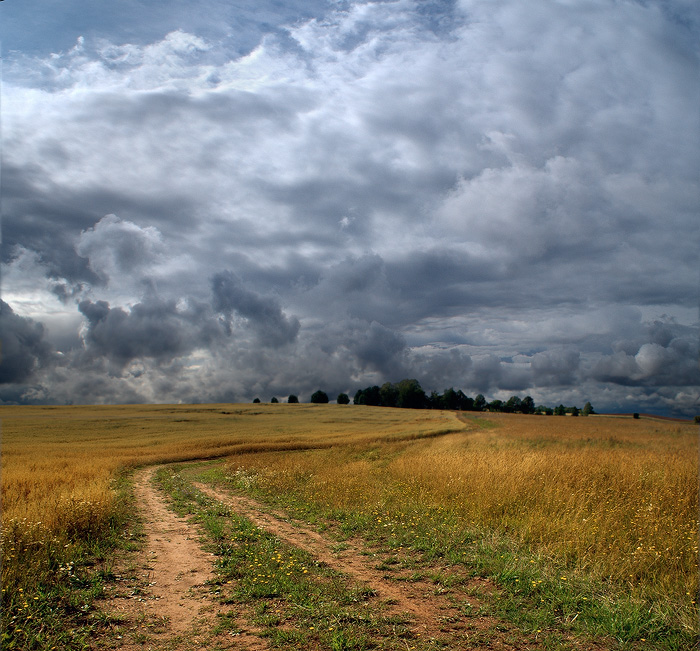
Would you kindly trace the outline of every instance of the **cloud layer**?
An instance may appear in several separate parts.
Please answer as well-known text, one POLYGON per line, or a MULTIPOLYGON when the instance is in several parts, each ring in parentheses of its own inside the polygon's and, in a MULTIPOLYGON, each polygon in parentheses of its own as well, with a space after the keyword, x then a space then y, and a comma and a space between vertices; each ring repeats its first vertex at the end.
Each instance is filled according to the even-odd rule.
POLYGON ((427 3, 403 0, 295 5, 277 13, 265 4, 243 8, 237 18, 215 1, 193 21, 181 4, 157 31, 152 22, 138 31, 133 20, 94 25, 49 55, 32 42, 7 56, 3 92, 3 352, 0 399, 9 402, 93 402, 245 400, 325 389, 330 394, 414 376, 430 391, 453 386, 494 398, 530 393, 537 402, 593 403, 596 409, 655 411, 690 416, 699 409, 697 254, 700 194, 699 58, 700 12, 694 3, 568 2, 498 0, 427 3))

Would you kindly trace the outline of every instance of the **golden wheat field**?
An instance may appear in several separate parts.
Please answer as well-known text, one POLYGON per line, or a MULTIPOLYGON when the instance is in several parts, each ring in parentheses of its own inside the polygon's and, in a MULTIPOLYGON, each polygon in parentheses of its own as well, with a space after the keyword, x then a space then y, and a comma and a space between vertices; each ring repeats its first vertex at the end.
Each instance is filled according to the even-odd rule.
POLYGON ((689 423, 599 416, 582 418, 420 411, 356 406, 263 404, 230 405, 59 407, 2 407, 3 582, 18 577, 41 549, 49 555, 76 536, 99 536, 116 507, 114 481, 126 470, 140 465, 198 459, 225 458, 229 474, 254 478, 257 487, 272 494, 297 494, 301 501, 329 511, 346 508, 408 519, 429 508, 450 516, 443 520, 508 537, 543 557, 693 612, 698 585, 698 427, 689 423))
POLYGON ((239 405, 31 407, 1 407, 3 522, 15 521, 40 522, 52 531, 61 531, 87 504, 95 512, 108 513, 113 496, 110 483, 121 470, 142 465, 234 455, 249 451, 274 450, 278 451, 366 442, 432 436, 463 426, 450 413, 398 411, 381 412, 306 405, 239 405))
POLYGON ((308 499, 334 508, 362 504, 369 510, 382 503, 387 510, 406 511, 413 503, 448 510, 461 520, 486 529, 504 532, 546 556, 559 558, 586 571, 663 594, 676 594, 679 599, 695 594, 697 587, 698 521, 698 443, 696 426, 672 422, 595 417, 583 418, 540 417, 490 413, 486 418, 463 416, 467 429, 451 435, 409 442, 387 442, 374 446, 371 454, 358 454, 357 446, 284 455, 273 453, 238 457, 228 462, 232 470, 254 470, 257 482, 266 484, 272 492, 305 491, 308 499))

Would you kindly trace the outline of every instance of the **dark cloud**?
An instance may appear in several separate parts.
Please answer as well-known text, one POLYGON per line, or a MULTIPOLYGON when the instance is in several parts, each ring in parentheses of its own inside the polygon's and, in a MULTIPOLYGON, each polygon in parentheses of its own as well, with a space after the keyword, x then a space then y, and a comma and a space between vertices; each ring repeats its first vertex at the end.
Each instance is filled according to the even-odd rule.
POLYGON ((30 380, 40 368, 51 360, 52 352, 48 343, 45 338, 45 330, 41 323, 37 323, 30 319, 16 315, 8 304, 0 299, 0 331, 1 335, 0 344, 0 384, 22 384, 30 380))
POLYGON ((104 280, 123 278, 126 272, 133 273, 142 268, 152 266, 164 252, 160 231, 152 227, 142 228, 132 222, 120 220, 116 215, 107 215, 91 228, 81 232, 76 251, 80 256, 86 258, 91 269, 104 280))
POLYGON ((149 358, 164 363, 191 352, 196 348, 213 345, 221 334, 211 314, 201 305, 182 304, 173 300, 163 300, 153 297, 136 304, 128 311, 120 307, 110 307, 108 302, 100 300, 94 302, 86 299, 78 303, 78 308, 88 321, 84 338, 87 353, 92 357, 106 357, 122 367, 134 359, 149 358))
POLYGON ((680 387, 700 387, 700 376, 698 340, 697 333, 688 328, 673 328, 673 324, 666 324, 656 321, 650 325, 648 340, 643 343, 632 341, 617 342, 615 353, 599 360, 592 368, 591 376, 598 380, 628 386, 648 387, 653 386, 680 387))
POLYGON ((534 384, 541 386, 561 386, 572 385, 577 379, 577 374, 580 364, 580 351, 569 348, 567 349, 554 349, 537 353, 533 355, 530 361, 534 384))
MULTIPOLYGON (((697 221, 700 115, 697 111, 700 13, 696 3, 569 3, 462 0, 458 2, 236 3, 209 0, 195 13, 185 3, 129 3, 129 13, 84 11, 84 0, 69 0, 61 19, 46 5, 52 29, 34 21, 19 51, 12 45, 3 63, 3 298, 14 310, 8 324, 35 337, 15 340, 19 356, 4 394, 16 401, 196 401, 309 394, 321 386, 330 393, 415 376, 427 390, 453 387, 506 399, 513 393, 531 393, 539 402, 593 402, 597 409, 658 410, 693 415, 697 396, 697 221)), ((23 12, 14 2, 2 32, 23 12)))
POLYGON ((244 288, 239 278, 232 271, 224 271, 214 275, 211 280, 212 286, 214 310, 230 319, 234 313, 244 318, 256 333, 261 344, 265 346, 278 347, 294 342, 300 329, 299 320, 294 316, 286 317, 277 302, 270 298, 260 296, 255 292, 244 288))

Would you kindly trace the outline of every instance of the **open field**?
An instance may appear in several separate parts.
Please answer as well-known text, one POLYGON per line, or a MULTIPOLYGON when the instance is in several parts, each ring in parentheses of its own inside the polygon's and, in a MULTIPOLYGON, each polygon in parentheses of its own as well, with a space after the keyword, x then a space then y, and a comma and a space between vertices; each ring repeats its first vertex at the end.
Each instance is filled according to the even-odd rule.
MULTIPOLYGON (((3 648, 81 648, 103 632, 106 620, 95 601, 113 578, 112 557, 116 547, 136 549, 144 543, 134 532, 138 503, 133 499, 128 469, 139 466, 206 459, 211 461, 161 475, 161 490, 220 534, 233 526, 232 516, 204 516, 206 509, 222 510, 197 496, 208 486, 257 499, 328 535, 339 545, 363 545, 381 558, 385 573, 411 574, 416 583, 432 575, 436 592, 459 594, 457 576, 493 582, 493 594, 482 594, 479 609, 486 622, 502 621, 509 634, 540 648, 691 648, 697 634, 697 542, 698 454, 697 425, 648 419, 543 417, 499 414, 467 414, 349 406, 241 405, 90 407, 3 407, 2 474, 3 508, 3 648)), ((333 628, 335 635, 299 634, 294 644, 273 635, 271 619, 260 635, 270 643, 305 648, 392 648, 386 617, 374 632, 350 626, 342 636, 338 618, 328 613, 310 629, 333 628)), ((262 603, 253 581, 236 563, 247 563, 234 543, 216 552, 243 612, 262 603)), ((410 622, 399 623, 416 650, 428 643, 412 636, 410 622)), ((358 586, 348 585, 338 602, 351 602, 358 586)), ((290 611, 285 616, 285 631, 302 619, 290 611)), ((507 643, 494 631, 492 642, 507 643)))

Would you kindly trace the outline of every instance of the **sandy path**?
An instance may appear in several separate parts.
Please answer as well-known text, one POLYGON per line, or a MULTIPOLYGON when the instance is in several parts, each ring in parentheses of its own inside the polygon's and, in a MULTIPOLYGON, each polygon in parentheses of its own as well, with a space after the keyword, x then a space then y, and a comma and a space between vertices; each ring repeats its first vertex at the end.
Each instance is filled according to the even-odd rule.
MULTIPOLYGON (((114 618, 110 633, 95 640, 92 649, 120 649, 124 651, 202 651, 214 648, 247 651, 264 651, 270 648, 268 642, 257 634, 262 631, 250 625, 242 606, 223 606, 206 583, 214 578, 214 557, 201 548, 197 526, 171 512, 164 498, 151 482, 157 468, 148 468, 136 472, 134 490, 138 506, 144 520, 146 539, 130 570, 119 576, 117 586, 103 604, 102 611, 114 618), (213 633, 220 613, 234 619, 236 626, 232 632, 213 633)), ((273 512, 254 500, 214 489, 196 482, 195 487, 279 538, 308 552, 319 561, 373 590, 372 600, 381 605, 385 615, 401 617, 412 631, 423 639, 433 638, 455 642, 451 648, 482 648, 470 645, 462 646, 457 641, 487 625, 487 618, 472 619, 468 624, 453 602, 431 580, 408 580, 398 572, 387 572, 377 567, 381 559, 368 554, 362 542, 345 541, 342 545, 297 521, 291 522, 285 513, 273 512)), ((478 602, 460 590, 460 598, 478 606, 478 602)), ((487 581, 474 579, 470 582, 488 590, 487 581)))
POLYGON ((192 526, 184 519, 176 516, 168 509, 163 499, 150 483, 155 469, 151 468, 138 476, 135 485, 135 495, 145 515, 146 543, 153 596, 158 615, 168 619, 171 631, 177 633, 188 629, 199 615, 207 596, 206 582, 213 578, 212 555, 204 552, 197 541, 192 526))
POLYGON ((435 594, 435 586, 430 582, 421 581, 411 582, 404 581, 398 582, 387 577, 386 573, 376 568, 378 560, 367 556, 363 549, 348 541, 344 542, 340 551, 336 551, 338 544, 299 522, 290 523, 283 515, 266 512, 264 506, 249 498, 232 495, 199 483, 193 483, 195 487, 207 495, 231 507, 234 511, 283 540, 308 552, 319 561, 336 570, 346 574, 356 580, 369 586, 380 600, 388 605, 387 615, 407 615, 411 622, 410 628, 416 633, 429 636, 438 636, 463 630, 463 626, 456 620, 459 612, 444 599, 435 594))
POLYGON ((219 649, 243 649, 249 651, 268 649, 269 645, 255 635, 247 631, 243 618, 234 639, 225 635, 212 636, 217 614, 227 611, 210 592, 206 582, 214 578, 213 555, 204 551, 200 545, 196 528, 184 518, 178 517, 168 507, 163 497, 152 484, 152 478, 157 468, 152 467, 138 471, 135 476, 134 491, 139 510, 142 514, 146 536, 145 543, 135 562, 136 576, 108 599, 102 609, 123 624, 115 628, 108 643, 103 640, 96 648, 142 649, 201 650, 210 649, 215 638, 219 649))

